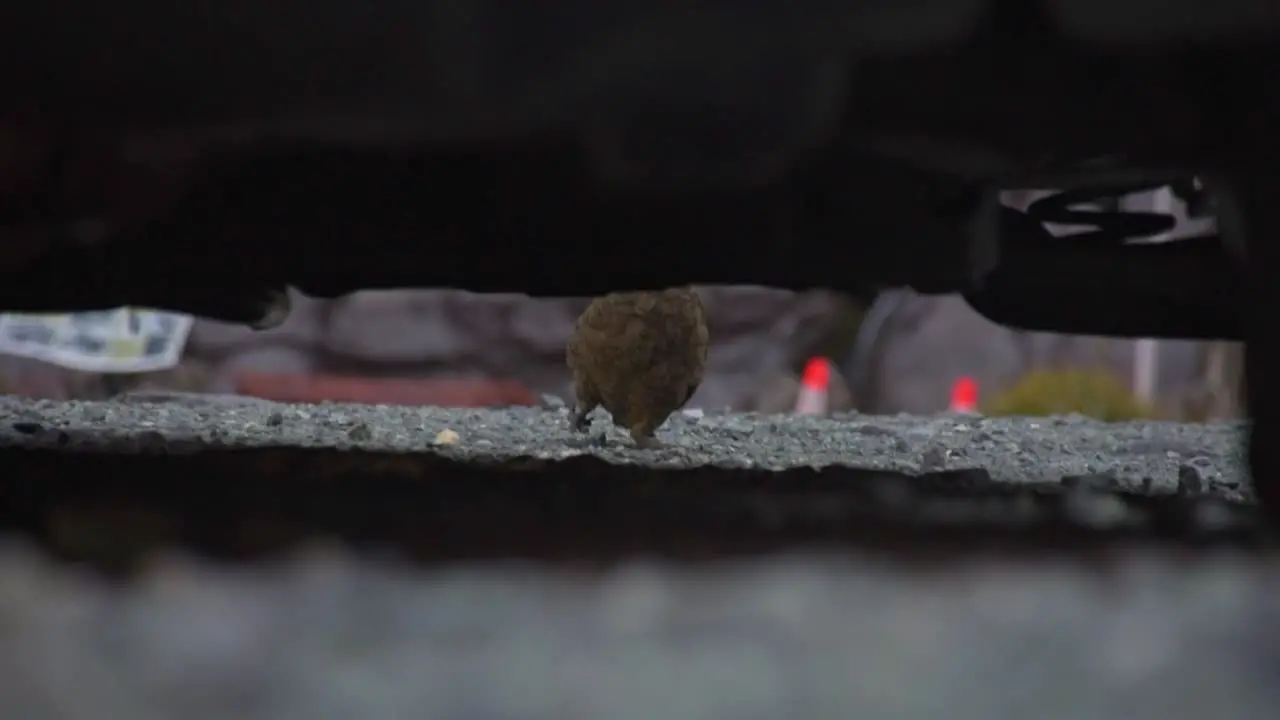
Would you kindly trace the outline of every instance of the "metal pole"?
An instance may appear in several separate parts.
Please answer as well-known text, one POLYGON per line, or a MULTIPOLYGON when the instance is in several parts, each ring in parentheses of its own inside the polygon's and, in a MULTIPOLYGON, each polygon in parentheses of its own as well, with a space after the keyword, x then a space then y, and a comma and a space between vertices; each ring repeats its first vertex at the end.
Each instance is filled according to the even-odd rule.
POLYGON ((1159 350, 1156 339, 1144 338, 1136 341, 1134 352, 1134 369, 1133 374, 1135 395, 1144 402, 1149 403, 1154 399, 1156 385, 1158 377, 1158 354, 1159 350))
MULTIPOLYGON (((1135 395, 1145 402, 1150 403, 1155 399, 1159 373, 1159 344, 1156 339, 1144 338, 1136 341, 1134 351, 1133 383, 1135 395)), ((1169 187, 1163 187, 1152 193, 1150 201, 1153 213, 1174 214, 1174 197, 1169 187)), ((1163 242, 1170 239, 1170 234, 1151 238, 1151 242, 1163 242)))

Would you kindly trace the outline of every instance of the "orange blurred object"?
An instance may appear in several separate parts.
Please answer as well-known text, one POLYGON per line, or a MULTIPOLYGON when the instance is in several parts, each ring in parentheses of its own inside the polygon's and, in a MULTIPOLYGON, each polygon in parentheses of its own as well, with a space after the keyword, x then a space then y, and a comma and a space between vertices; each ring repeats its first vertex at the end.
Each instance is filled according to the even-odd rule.
POLYGON ((529 388, 515 381, 478 379, 389 379, 299 374, 277 374, 245 372, 235 377, 235 391, 239 394, 283 402, 304 403, 336 402, 411 406, 476 407, 511 406, 532 406, 537 404, 537 397, 529 388))

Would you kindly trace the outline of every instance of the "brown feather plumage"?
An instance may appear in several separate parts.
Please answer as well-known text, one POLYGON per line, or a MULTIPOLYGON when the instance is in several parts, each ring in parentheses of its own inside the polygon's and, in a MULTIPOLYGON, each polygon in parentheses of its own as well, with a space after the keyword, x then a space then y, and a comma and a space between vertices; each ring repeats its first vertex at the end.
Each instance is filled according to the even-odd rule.
POLYGON ((629 431, 638 447, 658 447, 654 433, 671 414, 685 405, 701 383, 706 362, 709 340, 705 308, 698 293, 691 286, 650 292, 613 293, 596 299, 582 312, 567 345, 566 358, 574 379, 576 402, 572 421, 575 429, 586 430, 588 414, 598 405, 610 413, 615 424, 629 431))

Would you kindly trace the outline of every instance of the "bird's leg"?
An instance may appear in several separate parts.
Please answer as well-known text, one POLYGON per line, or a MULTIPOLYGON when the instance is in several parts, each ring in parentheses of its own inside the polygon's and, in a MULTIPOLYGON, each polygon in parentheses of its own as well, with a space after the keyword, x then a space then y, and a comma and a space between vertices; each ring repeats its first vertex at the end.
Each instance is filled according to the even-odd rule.
POLYGON ((663 443, 656 438, 654 434, 654 429, 648 427, 646 423, 638 425, 633 425, 629 430, 632 438, 637 448, 653 450, 663 447, 663 443))
POLYGON ((663 445, 655 436, 656 430, 665 420, 670 410, 656 403, 651 391, 643 387, 637 387, 631 395, 630 412, 626 426, 636 446, 643 449, 657 449, 663 445))
POLYGON ((571 424, 574 431, 585 432, 589 427, 589 415, 599 404, 600 400, 593 387, 589 383, 578 379, 575 383, 575 407, 571 417, 571 424))
POLYGON ((589 427, 589 415, 595 409, 596 405, 592 404, 588 405, 580 401, 576 404, 571 420, 572 426, 575 431, 582 432, 586 432, 589 427))

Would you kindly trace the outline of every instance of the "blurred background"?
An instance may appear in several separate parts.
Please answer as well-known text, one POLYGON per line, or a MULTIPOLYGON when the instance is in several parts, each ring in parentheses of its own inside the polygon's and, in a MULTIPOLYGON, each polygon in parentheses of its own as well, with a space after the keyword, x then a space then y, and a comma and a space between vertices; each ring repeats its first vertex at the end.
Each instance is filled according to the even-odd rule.
MULTIPOLYGON (((689 406, 711 410, 790 412, 800 409, 803 370, 813 358, 827 358, 830 371, 822 387, 825 412, 914 413, 976 409, 988 414, 1040 415, 1076 412, 1106 419, 1138 417, 1199 420, 1240 416, 1241 349, 1236 343, 1130 340, 1013 331, 986 321, 957 296, 927 296, 899 289, 858 297, 831 292, 796 293, 756 287, 702 287, 710 318, 712 343, 706 379, 689 406)), ((242 394, 295 402, 333 401, 470 407, 539 404, 551 396, 572 400, 563 347, 587 299, 533 299, 520 295, 482 295, 442 290, 367 291, 329 301, 294 294, 292 314, 282 326, 266 332, 195 318, 176 367, 151 372, 99 373, 70 369, 36 359, 0 354, 0 390, 11 394, 51 398, 104 398, 123 392, 154 390, 242 394)), ((1184 219, 1171 237, 1213 230, 1205 221, 1184 219)), ((1124 200, 1128 203, 1168 206, 1172 198, 1154 194, 1124 200)), ((1005 203, 1024 207, 1038 192, 1006 192, 1005 203)))

